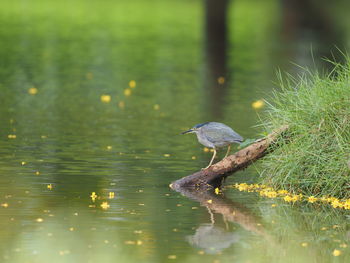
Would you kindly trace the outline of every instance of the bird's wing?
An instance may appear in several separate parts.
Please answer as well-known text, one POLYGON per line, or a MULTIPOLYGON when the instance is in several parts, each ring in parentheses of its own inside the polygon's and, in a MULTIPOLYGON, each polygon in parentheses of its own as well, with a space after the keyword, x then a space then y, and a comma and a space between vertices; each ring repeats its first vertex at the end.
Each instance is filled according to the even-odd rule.
POLYGON ((225 142, 239 142, 243 140, 243 139, 240 135, 233 131, 225 128, 217 127, 211 127, 206 129, 205 134, 208 140, 212 142, 212 143, 225 142))

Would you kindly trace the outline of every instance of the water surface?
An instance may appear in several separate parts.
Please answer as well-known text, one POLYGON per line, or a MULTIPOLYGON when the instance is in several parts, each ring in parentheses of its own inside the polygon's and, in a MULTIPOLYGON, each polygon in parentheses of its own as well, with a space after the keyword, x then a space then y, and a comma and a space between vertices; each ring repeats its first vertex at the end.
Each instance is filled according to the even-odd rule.
MULTIPOLYGON (((258 138, 260 129, 256 128, 261 111, 252 108, 252 102, 270 96, 277 68, 298 72, 299 68, 292 65, 291 61, 324 69, 326 64, 319 58, 330 54, 335 45, 342 46, 349 42, 349 29, 344 11, 349 6, 341 2, 331 8, 325 2, 316 8, 326 11, 332 35, 325 41, 322 30, 286 21, 288 8, 277 1, 227 1, 226 33, 216 37, 206 31, 206 6, 200 1, 58 1, 26 1, 3 1, 0 13, 0 93, 0 204, 0 262, 167 262, 325 262, 346 260, 349 235, 347 213, 327 207, 307 204, 290 205, 279 200, 261 198, 256 194, 225 188, 220 196, 209 193, 188 193, 184 195, 170 190, 168 186, 170 182, 206 166, 211 157, 192 135, 182 136, 181 132, 197 123, 214 120, 226 123, 246 138, 258 138), (225 49, 215 54, 209 45, 225 41, 225 49), (343 253, 338 257, 333 256, 334 248, 343 253), (316 56, 313 62, 310 52, 311 46, 316 56), (101 95, 108 95, 102 102, 101 95)), ((231 177, 225 184, 254 181, 258 174, 254 167, 231 177)), ((316 20, 320 23, 325 20, 322 16, 316 20)))

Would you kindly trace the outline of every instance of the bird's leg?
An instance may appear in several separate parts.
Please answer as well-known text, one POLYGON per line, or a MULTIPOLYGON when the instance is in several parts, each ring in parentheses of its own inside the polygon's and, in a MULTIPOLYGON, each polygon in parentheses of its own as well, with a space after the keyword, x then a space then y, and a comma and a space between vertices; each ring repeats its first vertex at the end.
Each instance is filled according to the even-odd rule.
POLYGON ((230 151, 231 145, 228 145, 228 148, 226 154, 224 158, 226 158, 228 155, 230 151))
POLYGON ((210 162, 208 166, 202 169, 206 169, 210 167, 211 166, 216 155, 216 150, 214 147, 214 153, 210 162))
POLYGON ((214 215, 210 208, 207 206, 207 209, 210 215, 211 224, 214 225, 215 224, 215 220, 214 215))

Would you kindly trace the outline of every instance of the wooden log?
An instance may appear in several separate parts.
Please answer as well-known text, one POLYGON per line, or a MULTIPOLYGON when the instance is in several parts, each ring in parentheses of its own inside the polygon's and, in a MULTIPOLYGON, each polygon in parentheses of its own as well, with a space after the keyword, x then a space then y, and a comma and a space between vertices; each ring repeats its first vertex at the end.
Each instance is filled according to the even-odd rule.
POLYGON ((198 171, 193 174, 189 175, 171 183, 170 187, 175 190, 178 190, 185 187, 204 188, 219 187, 224 179, 228 176, 237 171, 245 168, 255 161, 259 159, 267 154, 273 150, 273 146, 276 142, 278 137, 283 135, 288 128, 288 125, 285 125, 269 134, 269 135, 263 138, 256 141, 252 144, 239 151, 234 154, 227 157, 215 164, 206 169, 198 171))

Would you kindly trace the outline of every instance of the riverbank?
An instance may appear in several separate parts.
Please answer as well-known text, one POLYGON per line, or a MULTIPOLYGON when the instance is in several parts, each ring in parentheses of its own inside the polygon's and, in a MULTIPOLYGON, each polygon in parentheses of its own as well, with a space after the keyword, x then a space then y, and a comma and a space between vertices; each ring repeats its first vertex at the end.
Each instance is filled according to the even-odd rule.
POLYGON ((304 74, 298 78, 286 77, 280 77, 281 90, 274 92, 272 97, 268 102, 266 114, 262 121, 265 131, 269 132, 283 125, 289 125, 289 139, 281 141, 276 149, 262 160, 262 167, 260 174, 263 183, 277 189, 285 189, 294 194, 303 194, 311 196, 334 196, 340 198, 350 198, 350 176, 350 62, 348 58, 346 65, 334 64, 334 69, 328 75, 312 72, 305 70, 304 74))

